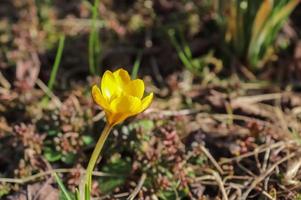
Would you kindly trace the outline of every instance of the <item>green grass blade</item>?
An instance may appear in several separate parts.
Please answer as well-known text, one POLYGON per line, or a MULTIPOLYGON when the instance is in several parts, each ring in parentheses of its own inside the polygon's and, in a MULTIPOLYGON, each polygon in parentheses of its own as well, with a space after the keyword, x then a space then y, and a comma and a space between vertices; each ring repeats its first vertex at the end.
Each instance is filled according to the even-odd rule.
POLYGON ((267 20, 272 10, 272 6, 273 6, 271 1, 269 0, 264 0, 261 5, 255 17, 255 19, 252 28, 252 33, 253 37, 256 37, 261 29, 263 27, 267 20))
POLYGON ((101 70, 99 66, 101 54, 101 49, 100 42, 99 33, 99 29, 96 29, 95 32, 94 38, 95 36, 94 43, 94 50, 95 66, 95 70, 96 74, 100 74, 101 70))
POLYGON ((63 193, 63 194, 66 199, 67 200, 73 200, 70 196, 62 181, 56 173, 53 173, 53 174, 55 178, 57 183, 58 183, 59 187, 63 193))
POLYGON ((181 31, 179 35, 180 37, 180 42, 182 43, 183 49, 184 52, 186 56, 190 59, 191 59, 193 58, 191 50, 184 37, 184 33, 181 31))
POLYGON ((88 185, 86 183, 85 185, 85 200, 90 200, 90 190, 88 185))
POLYGON ((175 48, 177 52, 180 59, 186 68, 193 71, 194 69, 194 68, 190 61, 187 57, 185 53, 180 46, 177 40, 176 39, 174 30, 170 30, 169 29, 168 34, 170 37, 171 42, 172 44, 175 48))
POLYGON ((135 61, 134 64, 132 71, 131 76, 132 79, 136 79, 137 77, 138 72, 140 67, 141 62, 142 54, 143 53, 139 52, 135 61))
POLYGON ((267 48, 275 39, 277 35, 277 34, 281 28, 283 23, 288 17, 301 0, 291 0, 276 12, 274 12, 272 16, 268 19, 265 25, 255 38, 252 38, 249 48, 248 53, 248 59, 251 64, 251 65, 256 67, 260 59, 262 51, 263 53, 267 48))
POLYGON ((95 70, 94 49, 93 45, 94 43, 94 31, 92 30, 89 36, 89 70, 91 74, 95 74, 96 73, 95 70))
POLYGON ((78 188, 76 188, 75 195, 76 200, 80 200, 80 194, 78 188))
POLYGON ((51 71, 50 78, 48 82, 48 87, 50 91, 52 91, 56 77, 57 73, 61 60, 64 47, 65 40, 65 36, 63 35, 62 35, 59 40, 58 50, 57 51, 54 64, 52 69, 51 71))
POLYGON ((88 49, 89 53, 89 70, 91 74, 95 74, 98 72, 97 68, 98 70, 97 64, 98 66, 98 60, 100 52, 100 47, 98 35, 98 32, 96 28, 96 21, 98 17, 98 12, 99 0, 95 0, 92 9, 92 22, 91 31, 89 35, 89 45, 88 49))

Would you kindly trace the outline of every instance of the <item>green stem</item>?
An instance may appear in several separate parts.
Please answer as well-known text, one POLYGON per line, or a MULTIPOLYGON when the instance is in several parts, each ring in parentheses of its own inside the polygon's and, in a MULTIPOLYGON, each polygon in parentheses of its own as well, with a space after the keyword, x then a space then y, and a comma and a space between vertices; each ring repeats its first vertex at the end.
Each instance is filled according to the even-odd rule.
POLYGON ((108 136, 113 126, 108 123, 107 123, 104 128, 98 141, 94 149, 89 162, 88 165, 86 172, 86 177, 85 184, 86 186, 87 184, 89 192, 91 189, 92 177, 92 173, 97 161, 99 155, 108 136))

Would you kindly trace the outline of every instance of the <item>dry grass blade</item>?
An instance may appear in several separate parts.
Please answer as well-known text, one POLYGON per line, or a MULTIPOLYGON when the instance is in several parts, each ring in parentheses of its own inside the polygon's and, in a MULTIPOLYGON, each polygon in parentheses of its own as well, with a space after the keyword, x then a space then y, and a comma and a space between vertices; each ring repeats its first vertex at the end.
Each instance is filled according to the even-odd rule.
POLYGON ((147 175, 145 173, 143 174, 142 175, 137 186, 131 194, 127 199, 128 200, 134 200, 134 199, 137 195, 141 189, 146 179, 147 175))
POLYGON ((11 88, 11 84, 9 82, 4 76, 0 70, 0 84, 6 89, 10 89, 11 88))
POLYGON ((295 184, 300 181, 298 180, 294 180, 294 179, 296 176, 301 167, 301 157, 294 159, 289 161, 288 166, 286 172, 284 176, 284 181, 288 184, 295 184))
POLYGON ((215 178, 215 179, 218 184, 223 197, 223 200, 228 200, 228 198, 227 194, 225 190, 224 184, 220 176, 217 172, 213 171, 212 170, 212 174, 215 178))
POLYGON ((258 33, 257 35, 252 35, 248 51, 248 59, 251 64, 256 67, 261 67, 265 63, 260 63, 260 53, 263 47, 267 51, 263 54, 262 61, 264 61, 264 57, 268 55, 269 52, 267 50, 268 48, 274 40, 276 36, 276 33, 280 30, 281 26, 293 10, 298 4, 301 0, 291 0, 285 5, 277 12, 272 13, 270 17, 267 19, 265 24, 262 28, 258 33))
MULTIPOLYGON (((51 175, 54 173, 71 173, 75 170, 79 170, 76 168, 69 168, 71 169, 66 168, 63 168, 59 169, 54 169, 43 172, 38 173, 34 175, 23 178, 0 178, 0 182, 5 183, 13 183, 24 184, 35 180, 39 178, 43 178, 43 177, 51 175)), ((93 174, 95 176, 115 176, 113 175, 101 172, 94 171, 93 174)), ((85 173, 85 170, 80 170, 81 173, 85 173)))
POLYGON ((282 98, 284 94, 282 93, 274 93, 270 94, 264 94, 260 95, 248 96, 239 97, 231 101, 231 103, 235 105, 238 104, 251 104, 260 102, 265 101, 281 99, 282 98))
POLYGON ((229 4, 230 13, 229 14, 229 18, 227 26, 227 30, 225 38, 225 40, 229 42, 231 40, 236 37, 237 33, 237 25, 236 21, 237 17, 237 11, 234 1, 230 1, 232 2, 229 4))
POLYGON ((255 154, 264 152, 268 150, 270 150, 284 146, 295 144, 297 144, 297 142, 292 140, 291 141, 283 142, 283 141, 272 144, 263 145, 254 150, 254 151, 246 153, 240 156, 232 157, 234 158, 224 159, 224 160, 220 162, 220 164, 224 164, 229 162, 238 161, 247 157, 254 156, 255 154))
POLYGON ((57 107, 60 108, 62 106, 62 102, 60 101, 58 97, 57 98, 51 90, 49 90, 49 88, 39 79, 37 79, 36 83, 45 93, 49 98, 53 99, 54 102, 57 107))
POLYGON ((272 10, 273 4, 273 0, 264 0, 261 5, 256 15, 254 23, 252 29, 252 37, 256 38, 259 32, 267 20, 267 19, 270 14, 272 10))
POLYGON ((220 174, 223 174, 223 170, 222 169, 214 158, 211 154, 205 147, 201 145, 201 147, 200 147, 202 151, 208 158, 213 164, 220 174))
POLYGON ((300 2, 300 0, 291 0, 288 4, 279 11, 275 16, 272 21, 273 23, 274 24, 275 24, 287 17, 295 8, 300 2))

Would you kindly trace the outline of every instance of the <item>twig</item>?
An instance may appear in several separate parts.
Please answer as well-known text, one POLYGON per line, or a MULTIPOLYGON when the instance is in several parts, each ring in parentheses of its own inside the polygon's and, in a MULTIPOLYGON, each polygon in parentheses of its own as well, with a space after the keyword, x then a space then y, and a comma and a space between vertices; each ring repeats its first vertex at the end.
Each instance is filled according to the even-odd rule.
POLYGON ((233 183, 229 183, 229 187, 232 188, 234 188, 236 191, 236 197, 235 194, 231 195, 229 198, 229 200, 241 199, 242 192, 241 189, 242 186, 238 184, 233 183))
POLYGON ((195 181, 198 182, 206 180, 214 180, 214 177, 211 175, 206 175, 199 177, 195 178, 195 181))
POLYGON ((245 172, 252 177, 253 177, 257 176, 250 170, 244 166, 238 161, 236 161, 237 166, 243 171, 245 172))
POLYGON ((258 187, 255 188, 262 192, 262 194, 268 198, 268 199, 273 200, 277 200, 273 197, 267 192, 258 187))
MULTIPOLYGON (((263 124, 270 127, 280 127, 276 125, 266 121, 258 119, 259 118, 254 118, 242 115, 233 114, 232 116, 231 116, 233 120, 238 120, 247 122, 252 121, 256 122, 260 124, 263 124)), ((203 112, 202 113, 198 113, 198 116, 201 117, 211 117, 216 119, 217 120, 221 121, 228 120, 229 116, 228 114, 211 114, 203 112)))
MULTIPOLYGON (((121 193, 114 195, 114 199, 125 199, 122 197, 125 197, 129 195, 129 193, 128 192, 125 192, 121 193)), ((105 195, 103 196, 95 198, 92 198, 92 200, 99 200, 112 199, 110 195, 105 195)))
POLYGON ((132 200, 136 197, 143 185, 146 179, 147 176, 144 172, 141 177, 137 186, 131 194, 127 199, 128 200, 132 200))
POLYGON ((301 164, 301 157, 299 156, 297 157, 295 158, 297 159, 291 160, 288 164, 288 166, 284 175, 284 182, 287 184, 295 184, 299 182, 298 180, 293 180, 297 177, 296 176, 300 170, 301 164))
POLYGON ((11 88, 11 84, 9 82, 0 71, 0 84, 6 89, 10 89, 11 88))
POLYGON ((259 154, 258 149, 255 149, 255 153, 254 157, 256 162, 256 165, 259 171, 262 172, 261 162, 259 160, 259 156, 258 158, 259 154))
POLYGON ((277 118, 279 119, 277 120, 279 123, 279 124, 283 130, 288 130, 289 128, 287 123, 285 119, 283 111, 280 109, 280 105, 277 107, 273 107, 275 113, 277 118))
POLYGON ((37 78, 36 83, 44 92, 49 98, 53 99, 54 102, 57 107, 61 107, 62 103, 54 94, 39 78, 38 80, 37 78))
POLYGON ((224 186, 224 182, 222 180, 219 174, 215 171, 211 169, 209 169, 205 170, 213 175, 206 175, 199 177, 196 178, 195 181, 200 182, 205 185, 217 185, 211 182, 206 182, 206 180, 215 180, 220 189, 221 192, 223 196, 223 200, 228 200, 228 197, 224 186))
MULTIPOLYGON (((75 168, 65 169, 66 168, 62 168, 58 169, 54 169, 43 172, 38 173, 31 176, 30 176, 23 178, 0 178, 0 182, 7 183, 11 183, 24 184, 28 182, 32 181, 36 179, 50 175, 51 175, 54 173, 70 173, 76 170, 79 171, 81 172, 79 173, 86 173, 86 171, 84 170, 79 170, 75 168)), ((114 175, 101 172, 94 171, 93 174, 95 176, 116 176, 114 175)))
POLYGON ((249 104, 261 102, 261 101, 265 101, 279 99, 283 96, 283 93, 273 93, 271 94, 264 94, 260 95, 248 96, 239 97, 235 99, 232 100, 231 103, 236 104, 236 103, 243 104, 247 103, 249 104))
MULTIPOLYGON (((267 168, 269 161, 270 154, 271 150, 269 147, 265 153, 264 158, 264 159, 262 167, 262 169, 264 172, 267 168)), ((270 143, 270 139, 268 138, 267 139, 270 143)))
POLYGON ((174 111, 172 110, 167 110, 151 109, 152 108, 145 110, 145 113, 159 113, 159 114, 167 117, 170 116, 175 116, 190 115, 194 114, 199 113, 200 110, 196 109, 186 109, 174 111))
POLYGON ((270 177, 268 177, 264 180, 263 187, 263 191, 268 191, 269 187, 268 189, 269 185, 270 177))
POLYGON ((213 164, 217 170, 218 170, 220 174, 224 174, 223 170, 222 169, 214 158, 206 148, 202 145, 200 145, 201 150, 208 158, 213 164))
POLYGON ((92 122, 96 122, 103 118, 104 118, 105 114, 105 113, 106 112, 102 111, 100 112, 96 115, 94 116, 92 120, 94 121, 92 122))
POLYGON ((120 199, 120 198, 128 196, 130 194, 128 192, 124 192, 122 193, 121 193, 114 195, 115 198, 120 199))
POLYGON ((241 159, 255 155, 256 153, 260 153, 264 152, 269 149, 269 150, 277 148, 284 145, 292 144, 296 144, 298 142, 292 140, 285 142, 283 142, 283 141, 268 145, 263 145, 257 148, 260 150, 255 150, 251 152, 243 154, 243 155, 227 159, 225 159, 220 162, 220 164, 223 164, 235 161, 240 161, 241 159), (266 147, 263 147, 264 146, 266 147))
POLYGON ((228 180, 249 180, 252 178, 248 176, 242 176, 228 175, 230 176, 226 176, 224 179, 224 183, 225 182, 228 180))
POLYGON ((225 190, 224 184, 220 176, 216 171, 212 171, 212 175, 214 176, 216 181, 218 184, 220 189, 223 196, 223 200, 228 200, 228 198, 227 194, 225 190))

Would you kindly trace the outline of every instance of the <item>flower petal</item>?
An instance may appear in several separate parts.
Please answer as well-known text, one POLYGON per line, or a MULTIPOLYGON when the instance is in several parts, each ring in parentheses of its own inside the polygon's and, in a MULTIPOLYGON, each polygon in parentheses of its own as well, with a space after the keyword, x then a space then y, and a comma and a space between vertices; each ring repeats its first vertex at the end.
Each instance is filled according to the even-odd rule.
POLYGON ((111 102, 110 106, 112 110, 112 112, 117 113, 126 113, 130 115, 135 114, 139 109, 141 106, 141 101, 139 98, 127 95, 123 95, 115 99, 111 102))
POLYGON ((122 122, 123 121, 127 118, 136 114, 138 114, 139 111, 141 106, 141 101, 139 98, 131 96, 126 95, 122 95, 122 96, 116 98, 110 103, 111 112, 107 113, 107 118, 108 122, 112 125, 115 125, 122 122))
POLYGON ((92 95, 93 99, 95 102, 96 103, 101 107, 106 110, 109 110, 110 106, 106 100, 103 96, 98 86, 96 85, 95 84, 92 88, 92 95))
POLYGON ((113 72, 113 74, 118 85, 123 86, 127 85, 131 80, 131 79, 127 71, 121 68, 121 69, 116 70, 118 71, 113 72))
POLYGON ((120 89, 117 84, 114 76, 112 72, 108 70, 104 73, 104 74, 101 81, 101 91, 104 97, 107 101, 111 101, 111 99, 119 95, 120 91, 120 89))
POLYGON ((153 99, 153 93, 150 93, 149 95, 144 98, 143 99, 141 103, 141 107, 140 108, 139 113, 144 111, 145 109, 149 107, 153 99))
POLYGON ((132 81, 131 81, 126 85, 124 89, 126 94, 129 95, 136 97, 138 97, 140 100, 143 96, 145 87, 144 86, 144 82, 140 79, 136 79, 132 81))

